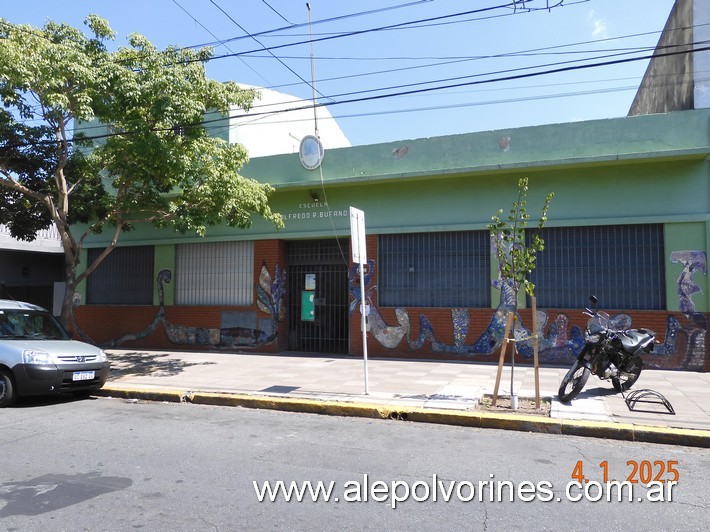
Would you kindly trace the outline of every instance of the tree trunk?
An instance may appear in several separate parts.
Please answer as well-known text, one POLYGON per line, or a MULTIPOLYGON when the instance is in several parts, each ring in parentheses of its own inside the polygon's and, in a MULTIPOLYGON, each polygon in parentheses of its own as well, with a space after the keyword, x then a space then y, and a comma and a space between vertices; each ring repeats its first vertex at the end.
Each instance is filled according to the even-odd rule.
POLYGON ((62 305, 61 317, 60 319, 62 324, 65 328, 70 329, 71 320, 73 309, 73 298, 76 286, 75 277, 76 265, 65 264, 65 273, 64 277, 65 281, 65 290, 62 305))

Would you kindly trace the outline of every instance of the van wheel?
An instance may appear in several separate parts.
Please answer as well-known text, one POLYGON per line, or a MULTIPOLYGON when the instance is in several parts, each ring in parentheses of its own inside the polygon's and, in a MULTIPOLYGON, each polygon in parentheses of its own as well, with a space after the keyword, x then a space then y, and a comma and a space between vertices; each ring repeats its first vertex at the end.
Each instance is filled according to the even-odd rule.
POLYGON ((6 370, 0 368, 0 408, 10 406, 15 402, 16 396, 16 392, 13 380, 11 374, 6 370))

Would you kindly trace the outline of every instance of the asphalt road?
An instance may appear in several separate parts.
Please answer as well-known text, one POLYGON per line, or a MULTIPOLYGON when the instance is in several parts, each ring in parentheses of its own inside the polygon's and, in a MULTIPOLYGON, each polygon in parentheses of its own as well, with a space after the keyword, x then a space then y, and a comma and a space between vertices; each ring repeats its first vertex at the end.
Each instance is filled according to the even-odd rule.
POLYGON ((634 529, 694 530, 706 528, 710 512, 707 492, 710 468, 710 450, 704 449, 410 423, 182 404, 145 403, 103 398, 84 400, 23 401, 17 408, 0 410, 0 530, 172 530, 455 530, 625 530, 634 529), (307 490, 303 502, 285 502, 283 490, 272 503, 263 491, 267 480, 275 490, 278 481, 310 481, 332 487, 328 503, 322 490, 316 503, 307 490), (609 479, 642 481, 631 488, 632 502, 584 501, 585 488, 572 483, 574 473, 587 477, 587 493, 592 500, 602 494, 605 471, 609 479), (664 482, 644 488, 655 476, 664 482), (650 501, 662 495, 672 501, 650 501))

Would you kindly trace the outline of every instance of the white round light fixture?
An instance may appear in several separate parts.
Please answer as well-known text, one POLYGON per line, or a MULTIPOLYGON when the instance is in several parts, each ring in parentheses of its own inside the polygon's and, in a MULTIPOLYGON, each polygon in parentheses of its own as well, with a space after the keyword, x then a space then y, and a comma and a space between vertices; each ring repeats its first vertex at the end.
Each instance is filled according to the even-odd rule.
POLYGON ((315 169, 319 167, 324 157, 324 149, 319 137, 312 135, 307 135, 301 140, 299 152, 300 161, 303 167, 309 170, 315 169))

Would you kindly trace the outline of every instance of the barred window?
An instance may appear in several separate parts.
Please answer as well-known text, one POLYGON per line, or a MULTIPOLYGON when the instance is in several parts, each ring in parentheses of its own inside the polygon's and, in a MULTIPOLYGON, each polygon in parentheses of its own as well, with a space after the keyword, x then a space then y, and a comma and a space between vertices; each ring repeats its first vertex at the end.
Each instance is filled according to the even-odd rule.
POLYGON ((379 302, 382 306, 421 307, 490 307, 490 241, 488 231, 468 231, 383 235, 379 237, 379 260, 378 285, 379 302))
POLYGON ((232 305, 237 306, 252 305, 254 297, 254 253, 252 241, 224 242, 186 244, 176 245, 175 300, 178 305, 232 305))
MULTIPOLYGON (((87 304, 108 304, 149 305, 153 304, 154 270, 154 246, 133 246, 129 247, 116 247, 87 278, 87 304)), ((88 250, 88 263, 92 264, 104 249, 93 248, 88 250)))
POLYGON ((600 307, 611 309, 646 310, 666 309, 665 288, 665 270, 663 228, 662 224, 635 225, 546 228, 542 230, 541 235, 545 242, 545 249, 537 255, 536 267, 531 276, 531 281, 535 284, 538 307, 555 308, 577 308, 587 304, 589 296, 593 294, 598 297, 600 307))

